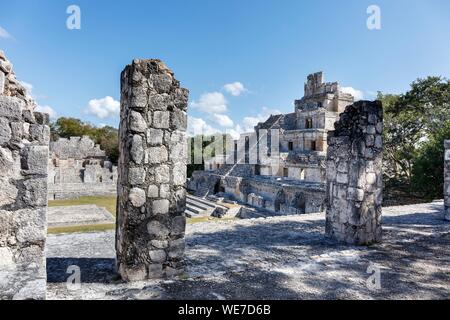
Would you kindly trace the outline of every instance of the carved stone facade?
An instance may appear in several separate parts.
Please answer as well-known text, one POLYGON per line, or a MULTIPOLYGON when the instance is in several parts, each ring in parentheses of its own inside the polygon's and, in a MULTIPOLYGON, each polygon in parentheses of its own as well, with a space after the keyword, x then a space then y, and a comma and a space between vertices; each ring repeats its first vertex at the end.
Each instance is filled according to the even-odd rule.
POLYGON ((104 151, 88 137, 72 137, 68 139, 62 138, 58 140, 50 143, 49 178, 48 192, 50 199, 65 199, 76 198, 82 196, 102 196, 115 195, 117 188, 117 166, 113 165, 108 159, 104 151))
POLYGON ((121 114, 119 148, 120 152, 119 165, 117 226, 116 239, 117 263, 118 271, 124 280, 130 281, 176 275, 183 271, 184 237, 186 218, 184 214, 186 203, 186 171, 187 153, 186 138, 188 90, 182 88, 170 70, 159 60, 136 60, 126 67, 121 76, 121 114))
POLYGON ((325 82, 323 73, 319 72, 308 76, 304 89, 304 97, 295 101, 295 112, 287 114, 272 115, 265 121, 257 125, 254 132, 241 134, 239 139, 234 141, 234 154, 220 157, 215 157, 205 162, 205 170, 210 173, 195 173, 188 185, 189 189, 200 196, 210 195, 219 192, 224 193, 224 197, 230 197, 250 205, 255 205, 276 213, 286 214, 319 212, 325 209, 326 157, 328 132, 333 129, 334 122, 338 120, 345 107, 353 103, 354 99, 352 95, 343 92, 337 82, 325 82), (222 185, 230 185, 230 177, 244 178, 246 188, 242 189, 242 184, 236 185, 231 184, 228 188, 215 188, 210 182, 216 180, 217 176, 222 176, 222 185), (207 175, 213 176, 210 180, 207 175), (280 196, 288 193, 286 197, 280 196), (292 190, 296 190, 291 196, 292 190))
POLYGON ((340 114, 340 119, 335 125, 335 131, 330 133, 328 139, 327 166, 327 196, 326 229, 327 234, 333 238, 351 244, 363 245, 381 241, 382 191, 383 187, 382 172, 382 154, 383 110, 380 102, 361 101, 347 107, 344 113, 340 114))
POLYGON ((4 53, 0 50, 0 299, 46 299, 46 267, 45 254, 47 202, 47 171, 49 136, 50 132, 48 115, 33 111, 36 105, 16 79, 11 64, 6 58, 4 53))
POLYGON ((450 221, 450 140, 446 140, 444 143, 445 145, 445 149, 444 170, 444 193, 445 209, 444 216, 446 220, 450 221))

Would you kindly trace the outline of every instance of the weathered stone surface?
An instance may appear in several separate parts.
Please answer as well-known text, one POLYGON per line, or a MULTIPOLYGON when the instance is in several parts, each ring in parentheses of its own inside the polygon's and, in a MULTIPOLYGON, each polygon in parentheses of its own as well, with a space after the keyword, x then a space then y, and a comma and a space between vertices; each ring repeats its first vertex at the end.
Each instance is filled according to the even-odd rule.
POLYGON ((147 141, 150 146, 155 146, 160 145, 163 143, 163 139, 164 131, 160 129, 156 129, 150 128, 147 132, 147 141))
POLYGON ((70 137, 69 139, 61 138, 50 143, 50 151, 51 157, 48 164, 49 171, 48 178, 49 199, 60 199, 77 198, 81 196, 106 196, 115 195, 117 188, 116 184, 117 180, 117 166, 113 165, 99 145, 94 142, 91 138, 85 136, 81 137, 70 137))
POLYGON ((444 155, 444 207, 445 205, 444 216, 445 220, 446 220, 450 221, 450 140, 446 140, 444 143, 445 154, 444 155))
POLYGON ((136 207, 142 207, 146 202, 146 195, 144 190, 139 188, 132 188, 130 191, 129 198, 132 205, 136 207))
POLYGON ((46 284, 45 251, 47 216, 47 173, 49 133, 48 116, 42 116, 37 122, 33 111, 36 103, 27 95, 26 91, 15 78, 11 64, 0 50, 0 299, 46 299, 46 284))
POLYGON ((75 206, 64 206, 50 207, 48 210, 48 217, 47 219, 49 227, 57 227, 81 225, 106 224, 113 224, 115 220, 111 213, 104 208, 99 207, 95 205, 79 205, 75 206))
POLYGON ((166 162, 168 159, 168 154, 167 149, 164 145, 159 147, 150 147, 148 150, 148 158, 150 163, 153 164, 157 164, 166 162))
POLYGON ((361 101, 347 107, 345 111, 340 117, 340 121, 335 123, 335 131, 331 132, 328 140, 327 161, 327 199, 326 222, 326 233, 333 238, 351 244, 364 245, 380 241, 381 237, 382 173, 382 106, 380 102, 361 101), (339 173, 335 175, 335 167, 339 173), (379 126, 381 130, 376 130, 379 126))
POLYGON ((145 131, 147 128, 147 124, 144 118, 139 112, 131 111, 130 116, 130 122, 129 127, 131 131, 134 131, 140 133, 145 132, 145 131))
POLYGON ((144 154, 143 138, 139 135, 134 135, 133 137, 130 151, 131 157, 136 164, 140 164, 142 162, 144 154))
POLYGON ((120 144, 117 226, 117 269, 124 280, 128 281, 141 280, 148 278, 168 277, 179 273, 183 266, 182 261, 184 246, 174 241, 184 238, 185 222, 184 212, 186 199, 185 188, 186 177, 185 139, 180 138, 175 141, 171 139, 172 133, 180 132, 173 136, 185 137, 182 133, 186 131, 185 115, 187 107, 187 90, 180 91, 179 82, 175 80, 171 71, 159 60, 134 60, 132 64, 126 67, 121 76, 121 107, 120 144), (176 153, 177 157, 168 157, 176 153))
MULTIPOLYGON (((102 300, 106 299, 123 300, 146 299, 217 299, 218 295, 228 300, 242 299, 243 293, 242 288, 252 288, 245 291, 245 297, 250 299, 323 299, 327 300, 370 299, 446 300, 450 291, 448 253, 450 224, 442 221, 444 203, 440 202, 384 208, 383 217, 385 227, 383 242, 366 249, 338 244, 325 237, 325 218, 322 213, 303 215, 270 217, 265 219, 235 219, 227 222, 213 221, 191 224, 186 230, 185 275, 170 281, 147 281, 140 283, 124 283, 114 278, 114 246, 115 232, 77 233, 53 235, 48 236, 48 300, 102 300), (80 262, 82 271, 82 285, 80 290, 71 291, 66 288, 67 267, 75 262, 80 262), (369 265, 381 266, 381 290, 368 290, 366 281, 370 275, 366 273, 369 265)), ((156 279, 162 276, 162 264, 151 264, 148 268, 154 270, 156 279)))
POLYGON ((5 73, 2 71, 0 71, 0 95, 2 95, 4 91, 5 83, 5 73))

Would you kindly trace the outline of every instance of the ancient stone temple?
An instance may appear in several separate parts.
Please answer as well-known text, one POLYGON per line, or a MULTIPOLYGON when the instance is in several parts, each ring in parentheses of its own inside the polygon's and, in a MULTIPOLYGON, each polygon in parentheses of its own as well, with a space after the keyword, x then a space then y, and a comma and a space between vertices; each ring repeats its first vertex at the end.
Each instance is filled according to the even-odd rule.
POLYGON ((66 199, 77 198, 81 196, 111 196, 116 194, 117 186, 117 167, 108 158, 103 150, 88 137, 72 137, 68 139, 63 138, 50 142, 49 174, 48 179, 48 189, 49 199, 66 199))
POLYGON ((119 131, 120 151, 118 178, 118 201, 116 243, 118 271, 124 280, 130 281, 176 275, 182 272, 182 260, 185 245, 184 236, 186 219, 183 212, 186 206, 186 172, 187 152, 186 139, 188 90, 182 88, 170 70, 159 60, 135 60, 122 71, 121 80, 121 119, 119 131))
POLYGON ((337 82, 325 82, 323 72, 308 75, 304 88, 304 96, 295 102, 295 111, 287 114, 272 115, 265 121, 255 126, 254 132, 243 133, 238 140, 233 141, 234 148, 231 156, 217 156, 205 162, 205 171, 198 171, 194 173, 187 187, 198 196, 209 196, 217 194, 277 214, 298 214, 318 212, 325 210, 326 168, 327 136, 329 131, 334 129, 333 125, 347 105, 353 104, 354 99, 352 95, 344 92, 337 82))
POLYGON ((381 237, 382 192, 382 154, 383 110, 380 102, 361 101, 347 107, 340 116, 340 120, 335 125, 335 131, 330 133, 328 139, 327 166, 327 197, 326 220, 326 233, 333 238, 351 244, 364 245, 380 241, 381 237))
POLYGON ((34 111, 36 104, 27 94, 25 89, 16 78, 11 64, 0 50, 0 299, 46 299, 46 267, 44 250, 46 241, 47 187, 47 172, 49 136, 50 132, 48 115, 34 111))
POLYGON ((445 145, 445 149, 444 170, 444 195, 445 209, 444 216, 446 220, 450 221, 450 140, 446 140, 444 143, 445 145))

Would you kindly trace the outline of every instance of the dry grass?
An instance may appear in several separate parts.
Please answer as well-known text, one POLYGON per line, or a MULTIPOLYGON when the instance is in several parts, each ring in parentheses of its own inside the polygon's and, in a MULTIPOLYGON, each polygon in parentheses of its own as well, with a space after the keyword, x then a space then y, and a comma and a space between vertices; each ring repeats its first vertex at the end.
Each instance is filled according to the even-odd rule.
POLYGON ((100 197, 90 196, 88 197, 81 197, 77 199, 59 200, 52 200, 48 202, 49 207, 66 206, 87 205, 91 204, 106 208, 113 216, 116 216, 116 197, 100 197))
MULTIPOLYGON (((105 208, 116 218, 116 197, 100 197, 90 196, 88 197, 81 197, 77 199, 59 200, 53 200, 49 201, 49 207, 66 206, 88 205, 93 204, 105 208)), ((74 233, 85 232, 92 232, 114 230, 115 228, 115 224, 98 224, 96 225, 82 225, 78 226, 56 227, 52 227, 48 228, 48 234, 74 233)), ((224 221, 232 220, 235 218, 225 218, 221 219, 207 216, 203 217, 187 218, 187 224, 191 224, 207 222, 224 221)))

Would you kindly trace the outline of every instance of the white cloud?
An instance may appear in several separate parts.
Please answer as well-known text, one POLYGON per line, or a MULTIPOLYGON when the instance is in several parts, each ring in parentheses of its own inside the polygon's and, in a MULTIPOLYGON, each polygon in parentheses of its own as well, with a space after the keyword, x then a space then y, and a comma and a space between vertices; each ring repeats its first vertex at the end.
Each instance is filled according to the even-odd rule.
POLYGON ((233 127, 234 123, 232 119, 229 116, 221 114, 214 114, 211 116, 211 120, 222 127, 233 127))
POLYGON ((3 28, 0 25, 0 38, 7 39, 12 38, 12 37, 8 32, 8 31, 3 28))
POLYGON ((216 133, 221 132, 220 131, 207 124, 203 119, 194 117, 188 116, 188 125, 187 132, 189 136, 202 135, 200 134, 207 135, 212 135, 216 133))
POLYGON ((120 102, 115 100, 111 96, 107 96, 101 99, 93 99, 89 101, 88 106, 85 113, 93 115, 101 119, 111 118, 119 115, 120 111, 120 102))
POLYGON ((57 115, 57 114, 54 110, 54 109, 49 106, 44 106, 38 105, 35 109, 35 111, 40 112, 47 113, 51 119, 56 119, 57 115))
POLYGON ((361 100, 364 98, 364 94, 363 92, 352 87, 342 87, 340 88, 342 92, 350 94, 355 98, 355 101, 361 100))
POLYGON ((207 93, 201 95, 199 101, 193 101, 191 104, 192 107, 200 111, 212 114, 221 114, 227 112, 228 108, 227 107, 227 102, 223 94, 219 92, 213 92, 207 93))
POLYGON ((225 84, 223 88, 224 90, 233 96, 239 96, 247 90, 241 82, 235 82, 233 83, 225 84))
POLYGON ((263 122, 267 120, 270 116, 271 115, 281 114, 282 112, 276 109, 271 109, 264 107, 263 107, 260 113, 255 116, 248 116, 243 118, 242 123, 240 127, 243 133, 244 132, 250 132, 254 131, 254 127, 260 122, 263 122))

